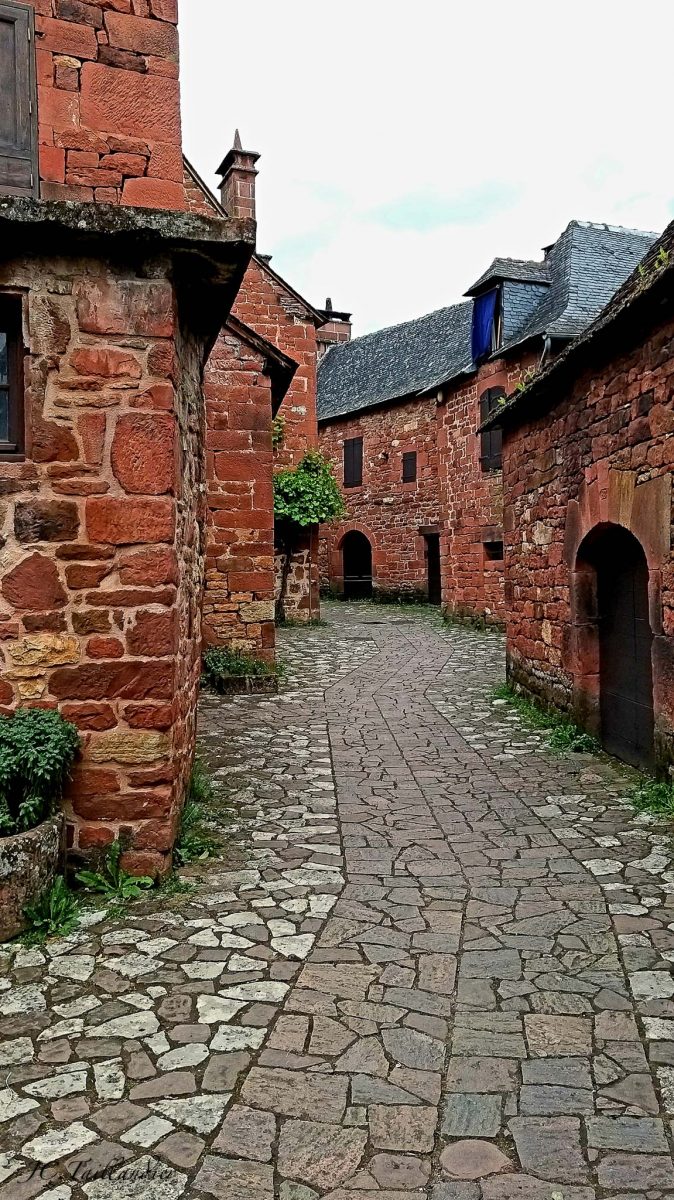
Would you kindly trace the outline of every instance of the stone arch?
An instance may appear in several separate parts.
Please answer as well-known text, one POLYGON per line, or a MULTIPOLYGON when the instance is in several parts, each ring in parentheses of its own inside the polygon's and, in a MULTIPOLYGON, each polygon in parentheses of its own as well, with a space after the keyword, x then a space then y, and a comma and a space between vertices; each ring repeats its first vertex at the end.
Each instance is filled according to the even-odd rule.
POLYGON ((616 522, 598 522, 587 534, 579 546, 572 576, 572 667, 574 686, 574 706, 584 725, 595 733, 607 751, 636 766, 651 767, 654 759, 653 635, 649 589, 650 574, 644 547, 631 531, 616 522))
POLYGON ((339 546, 341 561, 343 594, 346 599, 359 599, 371 597, 373 586, 373 548, 371 540, 361 529, 355 528, 345 532, 340 539, 339 546))
POLYGON ((339 594, 344 592, 343 559, 342 550, 345 537, 352 532, 359 532, 368 540, 372 548, 372 568, 373 582, 376 583, 379 565, 379 552, 376 538, 371 528, 363 522, 353 520, 340 523, 333 527, 329 525, 323 527, 327 543, 327 561, 330 586, 339 594))

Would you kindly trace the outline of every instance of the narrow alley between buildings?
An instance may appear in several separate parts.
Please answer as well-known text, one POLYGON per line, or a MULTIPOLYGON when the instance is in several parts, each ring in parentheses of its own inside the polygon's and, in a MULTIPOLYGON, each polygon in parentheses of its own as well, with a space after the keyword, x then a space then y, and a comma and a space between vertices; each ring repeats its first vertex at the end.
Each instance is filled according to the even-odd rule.
POLYGON ((118 919, 92 914, 86 928, 47 946, 0 950, 0 1115, 4 1136, 0 1167, 0 1200, 177 1200, 181 1197, 227 1200, 360 1200, 371 1192, 380 1200, 621 1200, 674 1195, 670 1121, 674 1110, 674 876, 669 829, 625 804, 630 778, 607 759, 551 752, 492 691, 504 675, 501 635, 445 625, 430 611, 330 603, 325 626, 282 631, 280 652, 288 667, 278 696, 202 697, 200 746, 224 803, 235 808, 226 860, 198 866, 194 891, 131 907, 118 919))

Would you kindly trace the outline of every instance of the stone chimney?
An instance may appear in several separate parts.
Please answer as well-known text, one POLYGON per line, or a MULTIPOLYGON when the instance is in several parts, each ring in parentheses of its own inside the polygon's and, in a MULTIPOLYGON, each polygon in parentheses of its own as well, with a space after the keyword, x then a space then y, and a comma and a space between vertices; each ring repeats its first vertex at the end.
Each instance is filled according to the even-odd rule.
POLYGON ((317 330, 318 355, 319 361, 333 344, 349 342, 351 338, 352 327, 351 320, 351 313, 345 312, 339 312, 334 310, 331 298, 326 298, 324 310, 319 310, 324 318, 326 323, 317 330))
POLYGON ((235 132, 233 147, 226 156, 217 172, 222 178, 220 188, 221 202, 229 217, 256 219, 256 177, 258 173, 255 167, 260 155, 255 152, 243 150, 238 128, 235 132))

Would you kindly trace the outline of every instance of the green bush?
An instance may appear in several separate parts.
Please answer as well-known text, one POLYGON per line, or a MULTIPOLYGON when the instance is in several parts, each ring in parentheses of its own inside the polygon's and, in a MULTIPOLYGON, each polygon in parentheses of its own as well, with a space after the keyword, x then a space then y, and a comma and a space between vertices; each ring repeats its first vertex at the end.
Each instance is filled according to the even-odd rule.
POLYGON ((222 678, 239 678, 249 676, 257 677, 274 675, 278 674, 278 667, 246 653, 226 647, 209 647, 203 655, 203 672, 206 680, 214 685, 222 678))
POLYGON ((277 520, 304 527, 320 524, 345 514, 345 508, 336 478, 328 461, 318 451, 308 451, 296 468, 285 469, 274 475, 274 512, 277 520))
POLYGON ((66 936, 73 932, 79 922, 79 903, 68 887, 63 876, 59 875, 55 878, 53 883, 39 898, 35 903, 24 907, 24 913, 29 923, 29 931, 22 936, 22 941, 32 943, 44 941, 47 937, 66 936))
POLYGON ((63 794, 63 790, 79 746, 78 730, 54 710, 26 708, 17 710, 13 715, 0 717, 0 835, 8 836, 34 828, 53 814, 63 794))

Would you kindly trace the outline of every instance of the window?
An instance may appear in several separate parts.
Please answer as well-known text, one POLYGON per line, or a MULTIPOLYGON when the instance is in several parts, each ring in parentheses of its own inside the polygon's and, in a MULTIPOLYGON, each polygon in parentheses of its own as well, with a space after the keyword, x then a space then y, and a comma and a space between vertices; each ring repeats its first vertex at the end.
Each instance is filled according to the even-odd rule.
POLYGON ((23 395, 23 352, 21 330, 21 302, 19 297, 0 296, 0 457, 22 453, 24 446, 23 395))
MULTIPOLYGON (((501 470, 502 462, 502 432, 499 428, 480 433, 481 449, 480 458, 482 470, 488 472, 501 470)), ((506 395, 505 389, 498 387, 486 389, 480 398, 480 424, 487 420, 499 407, 502 400, 506 395)))
POLYGON ((488 541, 483 543, 484 551, 485 561, 498 561, 502 562, 504 558, 504 552, 503 541, 488 541))
POLYGON ((405 483, 417 481, 417 455, 416 451, 404 452, 402 458, 402 481, 405 483))
POLYGON ((499 349, 502 343, 502 290, 500 286, 475 297, 473 304, 471 347, 473 362, 478 363, 499 349))
POLYGON ((363 469, 363 438, 344 439, 344 487, 357 487, 362 485, 363 469))
POLYGON ((34 20, 32 8, 17 4, 0 2, 0 192, 15 195, 37 195, 37 152, 34 53, 34 20))

